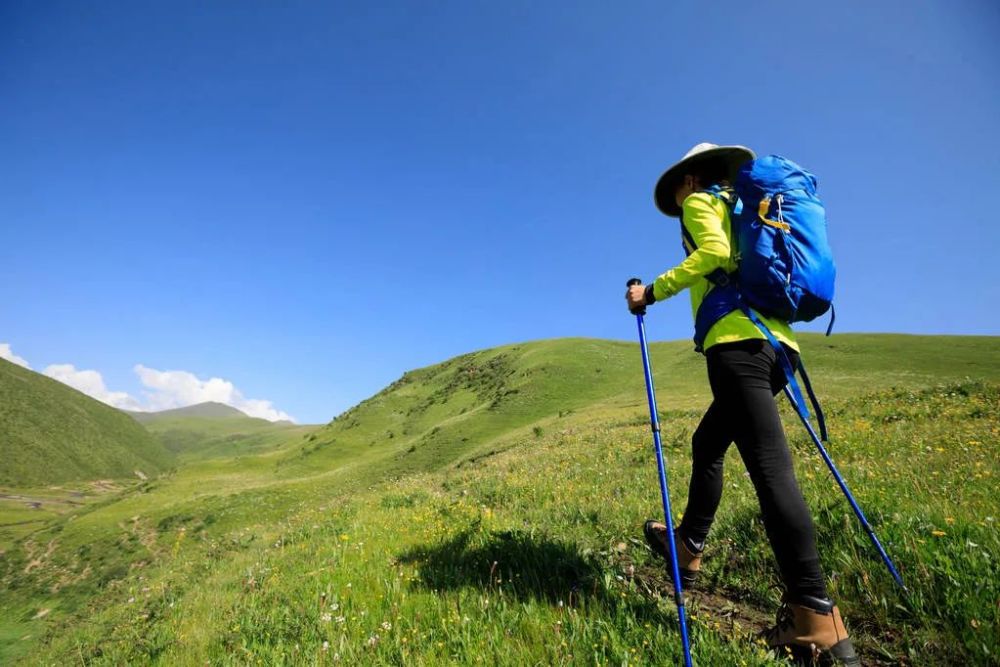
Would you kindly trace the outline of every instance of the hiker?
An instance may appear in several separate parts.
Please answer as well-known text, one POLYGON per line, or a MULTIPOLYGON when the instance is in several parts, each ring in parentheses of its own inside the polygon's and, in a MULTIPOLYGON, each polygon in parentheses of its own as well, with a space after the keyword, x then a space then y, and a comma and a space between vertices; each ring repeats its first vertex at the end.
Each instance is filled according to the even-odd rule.
MULTIPOLYGON (((700 349, 705 355, 713 400, 692 437, 693 463, 686 511, 674 532, 683 584, 690 585, 696 579, 711 526, 722 496, 724 456, 734 441, 757 493, 768 538, 786 588, 776 625, 763 634, 771 648, 784 649, 811 660, 825 653, 843 664, 859 664, 838 609, 828 595, 818 555, 812 518, 798 485, 774 395, 781 392, 787 381, 774 349, 765 336, 743 311, 738 308, 714 314, 710 329, 700 332, 700 349)), ((647 285, 630 286, 625 297, 630 310, 660 302, 688 288, 697 329, 700 304, 721 280, 736 270, 730 212, 737 202, 731 184, 740 166, 756 157, 746 147, 703 143, 696 146, 661 176, 654 190, 655 205, 666 216, 680 218, 685 260, 647 285)), ((799 349, 789 324, 778 318, 760 316, 795 367, 799 349)), ((670 560, 665 524, 650 520, 644 526, 645 537, 655 552, 670 560)))

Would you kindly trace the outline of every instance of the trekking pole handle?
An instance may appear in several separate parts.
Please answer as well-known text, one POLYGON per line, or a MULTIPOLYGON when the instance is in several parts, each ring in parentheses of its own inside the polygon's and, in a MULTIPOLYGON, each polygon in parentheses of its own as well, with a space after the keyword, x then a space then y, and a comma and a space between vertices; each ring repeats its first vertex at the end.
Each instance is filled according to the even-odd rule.
MULTIPOLYGON (((639 278, 633 277, 627 281, 626 286, 629 288, 635 285, 641 285, 643 281, 639 278)), ((630 308, 630 312, 635 315, 645 315, 646 309, 644 305, 631 310, 630 308)))

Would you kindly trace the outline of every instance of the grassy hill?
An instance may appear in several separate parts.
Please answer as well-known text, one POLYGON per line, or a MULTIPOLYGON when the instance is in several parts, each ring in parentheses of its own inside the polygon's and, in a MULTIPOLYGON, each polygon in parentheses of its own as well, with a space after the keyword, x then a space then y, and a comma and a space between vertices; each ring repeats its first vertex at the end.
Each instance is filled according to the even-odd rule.
MULTIPOLYGON (((679 657, 674 611, 662 567, 641 543, 640 523, 660 511, 637 345, 574 339, 521 344, 478 352, 411 373, 320 429, 251 455, 192 460, 174 473, 105 503, 84 507, 13 545, 0 560, 0 663, 313 664, 519 664, 672 663, 679 657)), ((868 664, 994 664, 1000 648, 1000 544, 996 479, 1000 471, 1000 338, 839 335, 831 339, 803 336, 806 358, 831 420, 831 451, 914 593, 899 596, 815 452, 785 410, 798 475, 816 518, 822 562, 868 664)), ((777 603, 777 581, 751 487, 734 452, 727 463, 726 492, 705 563, 705 585, 692 594, 692 626, 697 664, 775 665, 748 636, 764 624, 777 603)), ((656 343, 652 349, 673 500, 681 512, 690 462, 689 438, 709 397, 702 361, 686 343, 656 343)))
POLYGON ((288 421, 273 422, 249 416, 234 407, 214 402, 207 402, 187 407, 157 412, 129 412, 131 416, 143 424, 148 431, 156 436, 167 449, 180 456, 184 462, 196 458, 217 458, 241 456, 263 452, 281 445, 294 437, 307 434, 317 427, 306 425, 296 425, 288 421))
POLYGON ((24 488, 71 481, 129 477, 134 478, 136 469, 151 476, 172 465, 172 456, 144 429, 130 417, 55 380, 0 359, 0 486, 24 488))
MULTIPOLYGON (((337 417, 278 460, 284 475, 298 476, 335 467, 360 456, 385 458, 379 472, 393 474, 431 469, 476 452, 489 452, 498 436, 556 428, 575 412, 596 404, 625 410, 646 405, 637 344, 589 339, 561 339, 505 346, 464 355, 439 364, 406 373, 387 388, 337 417)), ((1000 342, 997 338, 843 334, 831 338, 806 334, 801 336, 805 361, 814 378, 821 398, 836 398, 884 388, 928 385, 971 378, 1000 379, 1000 342)), ((710 398, 703 356, 692 353, 689 341, 654 343, 650 349, 660 409, 704 410, 710 398)))

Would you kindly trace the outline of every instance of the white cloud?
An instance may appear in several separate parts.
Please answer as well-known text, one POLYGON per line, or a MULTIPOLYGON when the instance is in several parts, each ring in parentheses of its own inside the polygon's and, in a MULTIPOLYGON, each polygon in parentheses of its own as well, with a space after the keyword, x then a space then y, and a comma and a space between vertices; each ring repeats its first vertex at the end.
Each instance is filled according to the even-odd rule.
POLYGON ((55 364, 47 366, 42 374, 57 380, 109 405, 122 409, 133 410, 141 409, 140 404, 126 392, 110 391, 106 386, 100 373, 95 370, 78 370, 71 364, 55 364))
POLYGON ((29 369, 31 368, 28 362, 23 358, 13 353, 10 343, 0 343, 0 358, 7 360, 13 363, 29 369))
POLYGON ((247 399, 230 381, 214 377, 204 381, 188 371, 178 370, 161 371, 140 365, 135 365, 134 370, 144 387, 152 391, 144 391, 146 399, 144 409, 155 411, 182 407, 209 401, 217 402, 229 405, 251 416, 273 421, 284 420, 295 421, 290 415, 275 408, 271 401, 260 399, 247 399))
MULTIPOLYGON (((46 367, 42 373, 113 407, 136 411, 157 411, 183 407, 210 401, 226 404, 239 410, 250 416, 272 421, 295 421, 293 417, 275 407, 271 401, 260 399, 247 399, 230 381, 220 378, 200 379, 192 373, 180 370, 161 371, 138 364, 133 368, 144 388, 144 399, 140 400, 123 391, 111 391, 106 385, 100 371, 84 369, 78 369, 72 364, 53 364, 46 367)), ((0 343, 0 357, 26 368, 31 368, 27 361, 13 353, 9 343, 0 343)))

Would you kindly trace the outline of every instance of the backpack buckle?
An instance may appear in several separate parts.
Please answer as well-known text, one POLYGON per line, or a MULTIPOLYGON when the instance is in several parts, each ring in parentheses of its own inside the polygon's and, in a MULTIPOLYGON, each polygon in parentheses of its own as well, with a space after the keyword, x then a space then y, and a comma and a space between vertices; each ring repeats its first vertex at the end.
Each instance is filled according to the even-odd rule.
POLYGON ((771 201, 770 197, 766 197, 761 200, 758 207, 758 217, 762 223, 781 230, 787 233, 790 232, 790 225, 783 221, 781 206, 783 199, 783 194, 778 194, 775 199, 778 205, 778 220, 773 220, 766 217, 769 212, 771 201))

